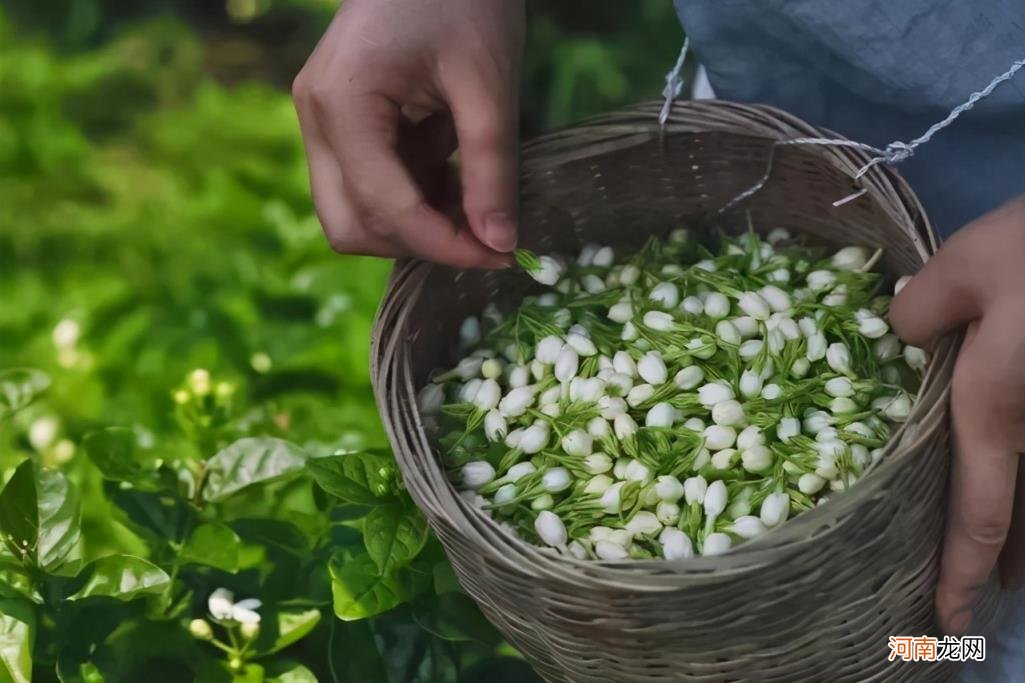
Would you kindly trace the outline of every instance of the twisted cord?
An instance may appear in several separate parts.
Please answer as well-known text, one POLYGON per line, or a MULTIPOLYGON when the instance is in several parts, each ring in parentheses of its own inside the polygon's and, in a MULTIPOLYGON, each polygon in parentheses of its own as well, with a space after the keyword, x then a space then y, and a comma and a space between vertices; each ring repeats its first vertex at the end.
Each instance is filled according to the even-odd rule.
POLYGON ((662 94, 665 99, 659 114, 659 123, 660 127, 664 128, 672 107, 672 103, 682 92, 684 81, 682 74, 689 48, 689 37, 686 37, 674 67, 665 75, 665 86, 663 89, 662 94))

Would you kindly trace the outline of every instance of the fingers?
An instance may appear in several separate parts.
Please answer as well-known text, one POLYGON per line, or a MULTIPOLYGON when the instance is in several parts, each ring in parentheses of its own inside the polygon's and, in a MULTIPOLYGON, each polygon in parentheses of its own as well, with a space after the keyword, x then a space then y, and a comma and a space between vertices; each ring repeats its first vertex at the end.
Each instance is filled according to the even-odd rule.
POLYGON ((981 313, 982 301, 974 278, 982 261, 977 260, 972 240, 960 234, 949 241, 901 291, 891 303, 889 317, 895 331, 901 339, 916 346, 928 347, 933 340, 950 330, 978 317, 981 313))
POLYGON ((421 190, 397 153, 399 108, 381 94, 351 96, 344 106, 335 106, 333 93, 314 100, 314 114, 337 159, 347 190, 365 229, 425 259, 458 267, 503 267, 506 260, 466 234, 461 234, 450 220, 427 203, 421 190))
POLYGON ((1005 337, 991 327, 994 321, 987 319, 973 326, 956 366, 951 398, 952 422, 955 452, 952 470, 949 514, 936 599, 937 615, 941 626, 947 633, 961 633, 970 625, 971 607, 978 588, 991 574, 1006 539, 1012 515, 1017 467, 1016 456, 1004 437, 1006 432, 1000 428, 1004 400, 999 389, 1004 383, 998 375, 1005 370, 995 359, 1006 358, 1001 346, 1005 337))
POLYGON ((1016 490, 1018 494, 1015 500, 1008 537, 1010 541, 1004 546, 999 559, 1000 576, 1002 585, 1009 590, 1018 590, 1025 587, 1025 533, 1025 495, 1021 495, 1025 490, 1025 460, 1020 453, 1017 459, 1018 471, 1016 479, 1016 490))
POLYGON ((517 86, 514 79, 478 70, 470 71, 459 70, 444 84, 452 112, 459 143, 464 210, 471 229, 481 242, 498 252, 511 252, 517 244, 518 170, 517 139, 518 104, 517 86))

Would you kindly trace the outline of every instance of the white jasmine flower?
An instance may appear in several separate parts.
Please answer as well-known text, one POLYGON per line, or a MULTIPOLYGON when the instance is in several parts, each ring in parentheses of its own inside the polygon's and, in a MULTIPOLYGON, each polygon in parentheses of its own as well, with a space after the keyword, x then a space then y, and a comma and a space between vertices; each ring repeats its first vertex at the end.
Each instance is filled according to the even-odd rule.
POLYGON ((535 529, 538 535, 545 544, 551 546, 560 546, 565 545, 568 539, 566 527, 560 517, 547 509, 540 512, 535 520, 535 529))

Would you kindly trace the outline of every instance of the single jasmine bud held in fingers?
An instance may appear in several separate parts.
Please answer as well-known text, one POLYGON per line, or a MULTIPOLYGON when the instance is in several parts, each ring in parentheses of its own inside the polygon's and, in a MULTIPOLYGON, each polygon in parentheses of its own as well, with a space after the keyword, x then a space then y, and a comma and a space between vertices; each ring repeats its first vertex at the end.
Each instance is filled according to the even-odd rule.
POLYGON ((535 520, 535 529, 538 535, 545 544, 551 546, 560 546, 565 545, 568 539, 567 531, 563 522, 559 516, 549 510, 544 510, 540 512, 535 520))
POLYGON ((492 481, 495 477, 495 471, 493 466, 489 463, 485 461, 473 461, 464 465, 461 470, 461 479, 464 486, 470 489, 476 490, 492 481))
POLYGON ((732 545, 732 541, 728 535, 724 533, 716 532, 708 535, 704 541, 702 551, 702 556, 714 556, 723 554, 730 550, 732 545))
POLYGON ((528 274, 535 280, 540 283, 547 286, 553 286, 558 283, 565 269, 563 263, 558 258, 547 255, 538 256, 534 269, 528 270, 528 274))
POLYGON ((760 519, 766 527, 771 528, 775 527, 783 523, 789 517, 790 501, 789 496, 785 493, 776 492, 768 495, 762 503, 760 510, 760 519))
POLYGON ((768 530, 760 518, 752 515, 746 515, 737 518, 733 523, 730 530, 736 535, 744 539, 752 539, 762 535, 768 530))
POLYGON ((637 372, 644 381, 652 385, 661 385, 667 381, 667 369, 661 354, 657 351, 649 351, 637 362, 637 372))

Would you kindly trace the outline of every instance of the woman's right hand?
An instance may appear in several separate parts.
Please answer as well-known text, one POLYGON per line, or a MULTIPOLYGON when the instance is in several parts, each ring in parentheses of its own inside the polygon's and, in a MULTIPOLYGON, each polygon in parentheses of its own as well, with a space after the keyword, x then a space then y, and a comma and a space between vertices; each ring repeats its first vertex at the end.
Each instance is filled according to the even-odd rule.
POLYGON ((524 0, 346 0, 294 83, 293 94, 308 158, 315 206, 329 243, 339 252, 394 257, 410 255, 458 267, 500 268, 509 265, 517 237, 518 165, 517 161, 518 77, 523 52, 524 0), (458 180, 452 173, 447 161, 458 147, 461 165, 458 180))

